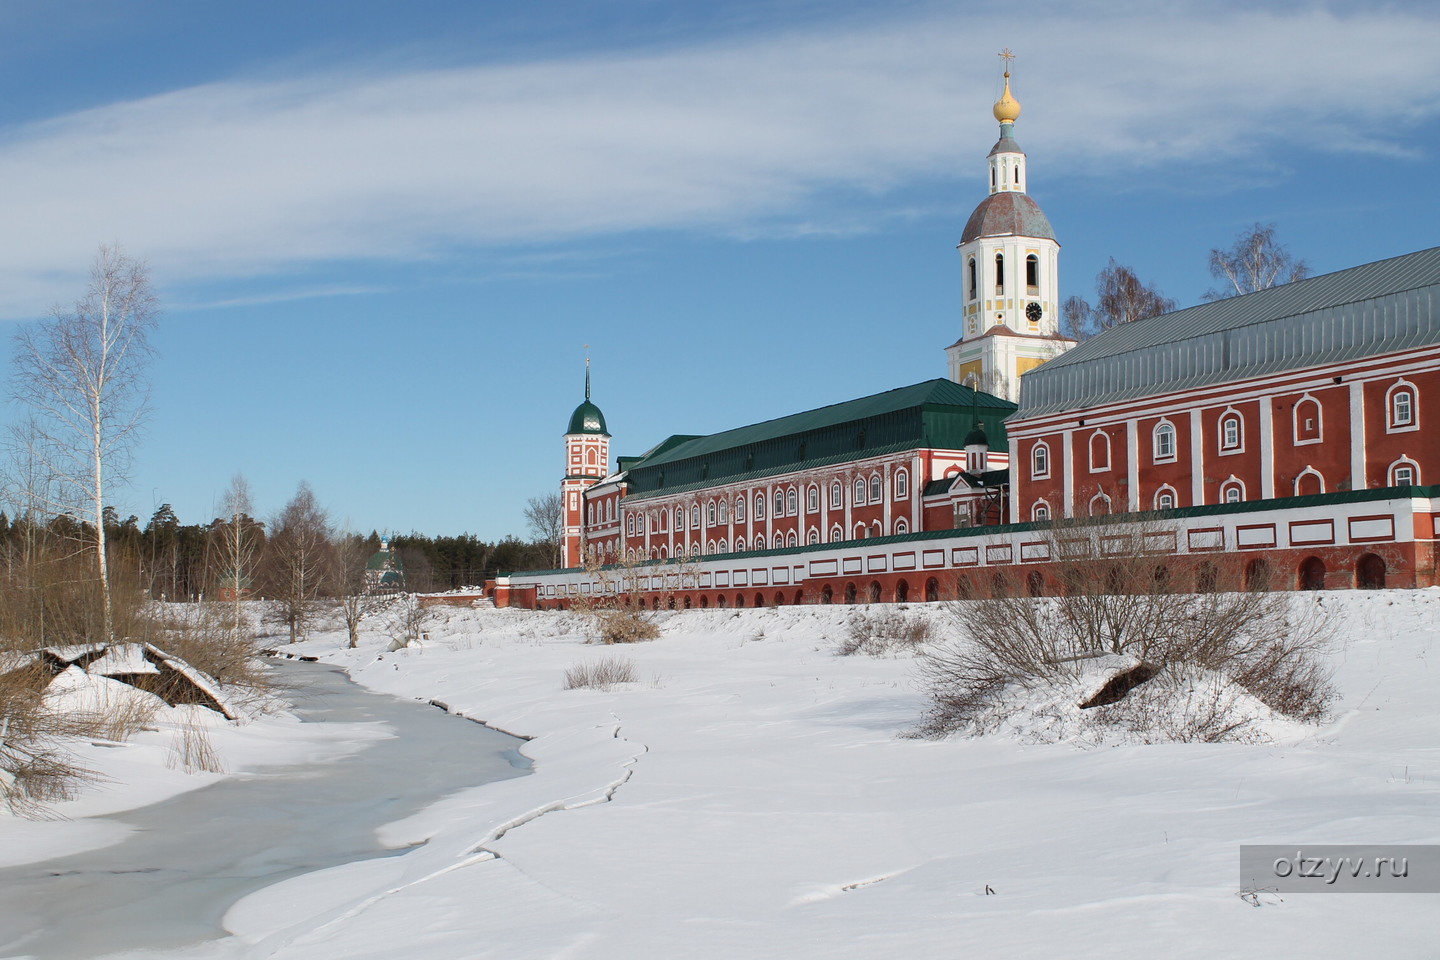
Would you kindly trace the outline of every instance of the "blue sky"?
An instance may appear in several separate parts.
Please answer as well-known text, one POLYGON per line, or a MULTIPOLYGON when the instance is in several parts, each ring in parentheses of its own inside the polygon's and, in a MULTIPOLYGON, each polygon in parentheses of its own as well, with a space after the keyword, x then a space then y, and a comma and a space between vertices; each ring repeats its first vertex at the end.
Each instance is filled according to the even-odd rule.
POLYGON ((1255 221, 1276 222, 1281 240, 1320 273, 1436 245, 1439 218, 1440 13, 1425 4, 1157 2, 903 3, 606 1, 245 3, 6 0, 0 13, 0 323, 12 329, 79 295, 97 245, 114 241, 148 263, 163 302, 150 422, 118 507, 142 519, 169 501, 186 522, 204 522, 235 471, 250 479, 262 515, 277 510, 306 479, 338 523, 361 529, 523 536, 523 503, 558 486, 564 424, 581 396, 586 343, 617 454, 637 454, 671 433, 707 433, 945 374, 943 347, 958 336, 959 230, 983 194, 1003 46, 1015 50, 1014 91, 1025 108, 1015 134, 1030 156, 1030 188, 1061 239, 1061 294, 1093 295, 1094 276, 1112 255, 1186 306, 1210 286, 1206 255, 1255 221))

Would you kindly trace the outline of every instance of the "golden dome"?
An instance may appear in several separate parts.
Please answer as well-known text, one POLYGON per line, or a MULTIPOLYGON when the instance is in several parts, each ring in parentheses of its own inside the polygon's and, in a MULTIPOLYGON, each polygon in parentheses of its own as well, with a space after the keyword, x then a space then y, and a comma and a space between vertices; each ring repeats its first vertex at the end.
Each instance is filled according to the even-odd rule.
POLYGON ((1014 122, 1019 116, 1021 112, 1021 105, 1012 95, 1010 91, 1009 80, 1010 75, 1008 70, 1004 73, 1005 83, 1003 95, 994 105, 993 114, 997 121, 1003 122, 1014 122))

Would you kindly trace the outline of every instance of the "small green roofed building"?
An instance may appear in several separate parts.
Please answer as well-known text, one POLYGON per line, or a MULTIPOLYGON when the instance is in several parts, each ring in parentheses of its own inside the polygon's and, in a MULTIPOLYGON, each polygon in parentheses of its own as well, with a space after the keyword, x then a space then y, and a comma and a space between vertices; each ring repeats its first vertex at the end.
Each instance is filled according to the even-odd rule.
POLYGON ((381 541, 381 549, 371 556, 367 563, 366 576, 366 588, 369 593, 389 593, 398 592, 404 589, 405 583, 403 562, 398 553, 391 547, 388 538, 381 541))
POLYGON ((616 472, 585 489, 581 555, 606 561, 628 556, 662 558, 778 549, 1002 521, 1008 458, 1004 420, 1016 410, 1016 404, 947 379, 936 379, 709 435, 675 435, 638 457, 619 457, 616 472))

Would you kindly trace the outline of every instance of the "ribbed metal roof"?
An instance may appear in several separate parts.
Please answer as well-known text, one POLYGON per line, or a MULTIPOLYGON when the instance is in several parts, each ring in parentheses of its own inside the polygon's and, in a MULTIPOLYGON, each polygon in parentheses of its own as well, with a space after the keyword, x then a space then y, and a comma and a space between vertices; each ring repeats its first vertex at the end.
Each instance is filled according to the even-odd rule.
POLYGON ((1368 357, 1440 342, 1440 251, 1438 247, 1122 325, 1103 332, 1024 376, 1017 419, 1266 375, 1275 372, 1368 357))

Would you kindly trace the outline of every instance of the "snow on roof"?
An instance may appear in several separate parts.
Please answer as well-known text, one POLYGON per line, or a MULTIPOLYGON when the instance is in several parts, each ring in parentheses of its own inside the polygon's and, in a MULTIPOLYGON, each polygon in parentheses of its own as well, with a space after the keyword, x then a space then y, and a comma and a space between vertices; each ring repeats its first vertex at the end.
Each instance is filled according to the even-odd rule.
POLYGON ((145 657, 145 649, 140 643, 124 643, 109 645, 100 657, 92 662, 85 668, 88 673, 96 675, 111 676, 137 674, 160 674, 159 668, 145 657))

